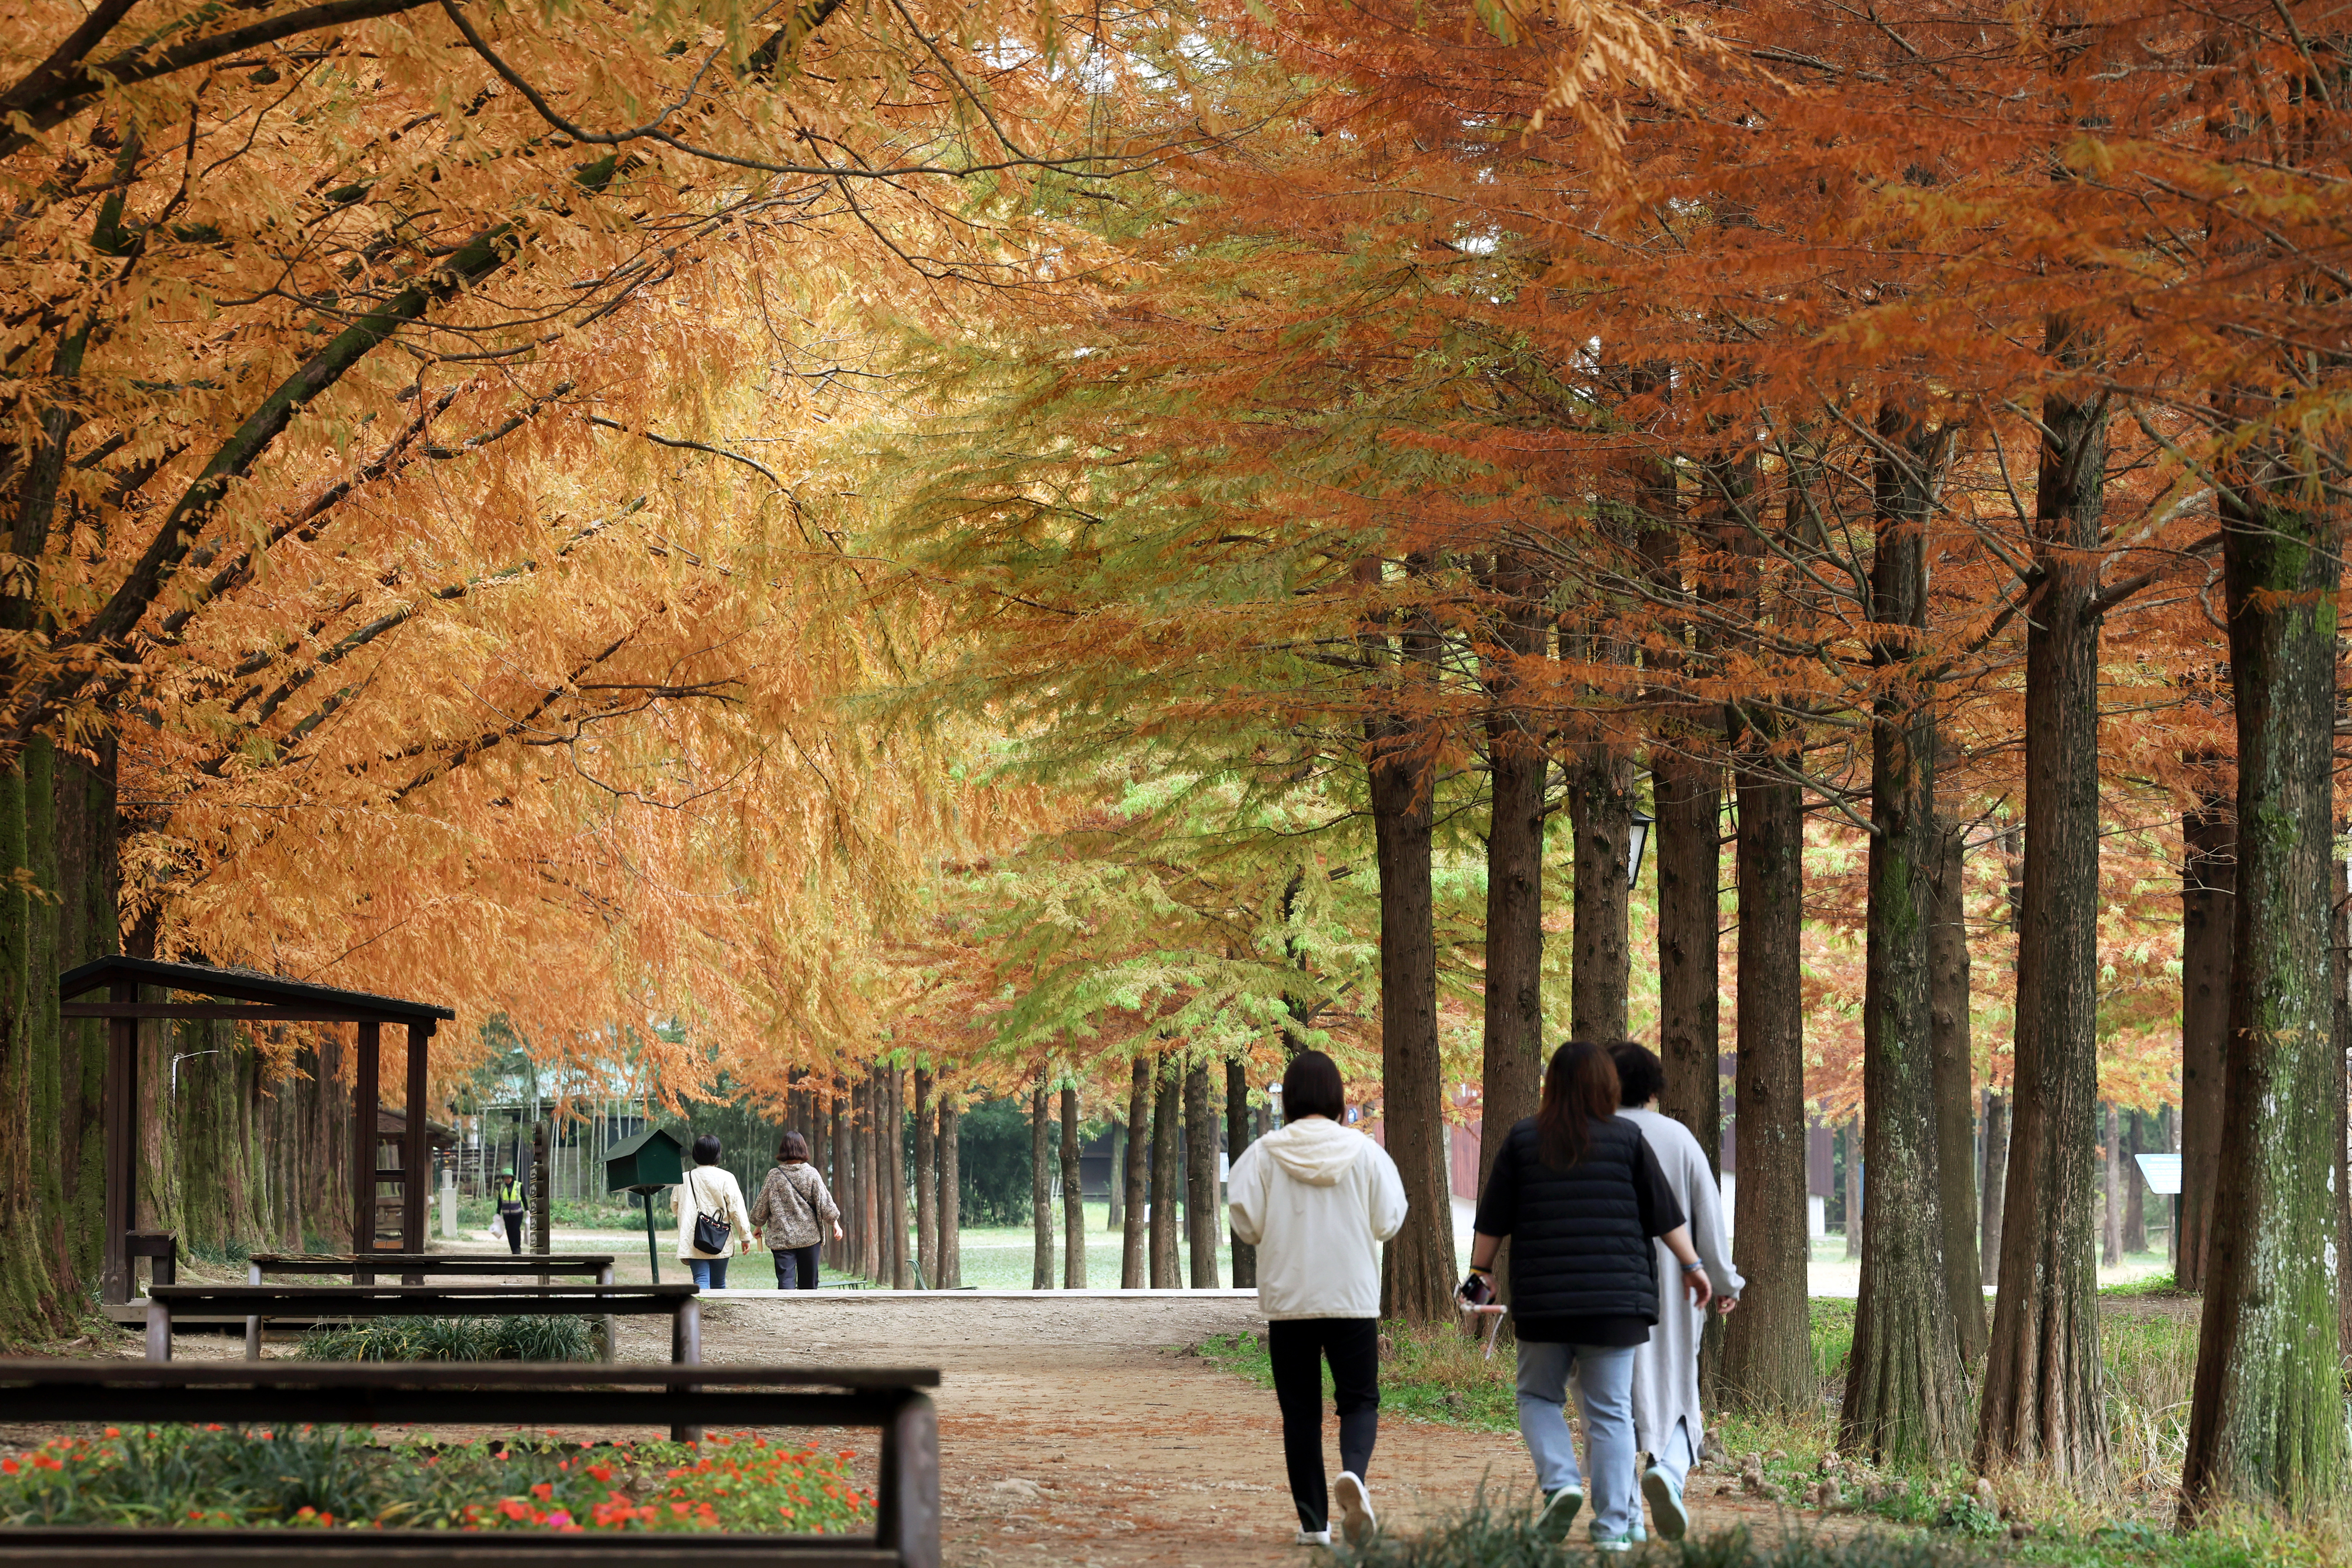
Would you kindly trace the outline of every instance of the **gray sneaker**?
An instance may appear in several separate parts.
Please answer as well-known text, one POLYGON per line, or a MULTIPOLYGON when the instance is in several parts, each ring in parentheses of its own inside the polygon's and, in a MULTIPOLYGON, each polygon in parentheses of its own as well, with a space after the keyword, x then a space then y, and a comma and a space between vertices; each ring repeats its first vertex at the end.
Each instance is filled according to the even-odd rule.
POLYGON ((1687 1512, 1679 1491, 1661 1469, 1652 1467, 1643 1476, 1642 1490, 1659 1535, 1666 1541, 1681 1541, 1686 1533, 1689 1521, 1687 1512))
POLYGON ((1536 1532, 1540 1539, 1557 1542, 1566 1541, 1574 1519, 1582 1508, 1584 1498, 1582 1490, 1576 1488, 1563 1488, 1546 1495, 1536 1522, 1536 1532))

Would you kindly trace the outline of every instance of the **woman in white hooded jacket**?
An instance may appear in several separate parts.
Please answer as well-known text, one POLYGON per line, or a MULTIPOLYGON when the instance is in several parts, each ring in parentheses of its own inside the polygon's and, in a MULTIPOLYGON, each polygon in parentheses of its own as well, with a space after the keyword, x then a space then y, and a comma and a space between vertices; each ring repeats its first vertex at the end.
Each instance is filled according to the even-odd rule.
POLYGON ((1258 1291, 1283 1427, 1286 1464, 1304 1543, 1328 1543, 1331 1492, 1336 1492, 1344 1540, 1360 1546, 1373 1536, 1375 1520, 1364 1479, 1376 1438, 1381 1247, 1402 1225, 1408 1206, 1396 1166, 1372 1139, 1344 1125, 1344 1085, 1335 1063, 1323 1052, 1308 1051, 1293 1060, 1283 1082, 1285 1126, 1250 1145, 1228 1173, 1229 1207, 1234 1235, 1257 1249, 1258 1291), (1342 1471, 1328 1493, 1322 1448, 1321 1367, 1328 1356, 1333 1376, 1342 1471))

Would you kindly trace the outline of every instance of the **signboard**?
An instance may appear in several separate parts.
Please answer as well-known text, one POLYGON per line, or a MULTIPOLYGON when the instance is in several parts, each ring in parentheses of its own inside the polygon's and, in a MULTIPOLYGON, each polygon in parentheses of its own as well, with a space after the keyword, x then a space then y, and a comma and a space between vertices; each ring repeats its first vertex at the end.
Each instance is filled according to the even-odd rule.
POLYGON ((2149 1190, 2156 1195, 2179 1195, 2182 1185, 2182 1160, 2180 1155, 2172 1154, 2140 1154, 2134 1156, 2149 1190))

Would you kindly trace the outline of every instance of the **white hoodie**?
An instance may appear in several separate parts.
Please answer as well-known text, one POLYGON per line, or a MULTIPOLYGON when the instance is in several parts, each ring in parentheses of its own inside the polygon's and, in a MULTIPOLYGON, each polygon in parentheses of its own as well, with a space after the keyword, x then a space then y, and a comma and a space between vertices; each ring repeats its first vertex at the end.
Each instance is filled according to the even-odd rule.
POLYGON ((1379 1317, 1381 1307, 1381 1247, 1402 1228, 1408 1204, 1394 1162, 1371 1138, 1327 1118, 1307 1116, 1249 1145, 1228 1175, 1229 1210, 1234 1236, 1258 1248, 1256 1263, 1261 1312, 1268 1320, 1379 1317))

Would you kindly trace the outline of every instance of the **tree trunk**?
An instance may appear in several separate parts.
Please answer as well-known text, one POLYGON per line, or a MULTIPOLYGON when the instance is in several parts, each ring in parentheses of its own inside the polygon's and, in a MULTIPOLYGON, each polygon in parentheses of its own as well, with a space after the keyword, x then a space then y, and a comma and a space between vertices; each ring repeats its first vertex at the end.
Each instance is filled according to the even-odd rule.
POLYGON ((1192 1290, 1220 1289, 1217 1256, 1220 1208, 1217 1199, 1218 1124, 1211 1106, 1207 1062, 1204 1059, 1194 1061, 1186 1071, 1184 1087, 1186 1135, 1186 1223, 1192 1290))
MULTIPOLYGON (((2176 1201, 2176 1284, 2186 1292, 2201 1292, 2205 1289, 2208 1234, 2222 1130, 2222 1097, 2227 1051, 2229 991, 2233 955, 2238 852, 2234 788, 2225 779, 2200 790, 2199 806, 2183 816, 2184 859, 2182 881, 2182 1049, 2179 1131, 2183 1184, 2176 1201)), ((2217 757, 2189 759, 2204 773, 2235 772, 2230 758, 2217 757)))
POLYGON ((1042 1076, 1032 1089, 1033 1256, 1033 1290, 1050 1290, 1054 1283, 1053 1235, 1050 1199, 1049 1157, 1050 1093, 1042 1076))
POLYGON ((1864 1162, 1861 1123, 1857 1119, 1849 1122, 1840 1134, 1845 1153, 1843 1178, 1844 1222, 1843 1236, 1844 1256, 1847 1260, 1859 1260, 1862 1252, 1863 1174, 1864 1162))
POLYGON ((1521 684, 1517 663, 1541 655, 1546 643, 1541 604, 1533 598, 1534 578, 1516 557, 1497 557, 1496 584, 1509 601, 1493 625, 1497 652, 1488 659, 1486 684, 1494 699, 1486 718, 1491 804, 1488 837, 1482 1048, 1480 1190, 1508 1128, 1538 1111, 1544 1059, 1542 996, 1544 790, 1549 761, 1539 737, 1529 732, 1530 715, 1511 703, 1521 684))
MULTIPOLYGON (((1726 1322, 1721 1385, 1725 1400, 1748 1410, 1794 1415, 1818 1408, 1810 1346, 1809 1244, 1801 976, 1802 886, 1802 807, 1799 787, 1769 772, 1751 752, 1752 764, 1737 774, 1738 988, 1736 999, 1738 1181, 1734 1202, 1738 1260, 1747 1281, 1738 1311, 1726 1322)), ((1749 743, 1760 748, 1769 738, 1758 734, 1749 743)))
POLYGON ((1871 710, 1871 805, 1864 1011, 1864 1150, 1868 1186, 1853 1344, 1842 1416, 1843 1448, 1883 1461, 1944 1461, 1963 1447, 1966 1401, 1944 1261, 1929 993, 1930 873, 1937 851, 1932 794, 1936 734, 1932 693, 1918 672, 1918 633, 1926 625, 1927 532, 1945 440, 1927 427, 1916 408, 1890 395, 1880 407, 1876 530, 1871 577, 1872 619, 1882 630, 1871 652, 1880 680, 1871 710))
POLYGON ((915 1199, 918 1272, 923 1289, 940 1289, 936 1134, 933 1113, 932 1076, 929 1069, 918 1067, 914 1071, 915 1199))
POLYGON ((1935 1091, 1937 1111, 1938 1178, 1944 1226, 1944 1258, 1960 1355, 1971 1366, 1985 1352, 1988 1328, 1979 1255, 1974 1088, 1971 1028, 1971 982, 1963 890, 1963 828, 1947 818, 1937 823, 1937 858, 1932 878, 1933 917, 1929 943, 1935 1091))
POLYGON ((938 1113, 939 1124, 937 1153, 939 1192, 940 1275, 938 1289, 956 1289, 961 1286, 960 1253, 961 1215, 960 1161, 960 1118, 954 1096, 942 1092, 938 1113))
POLYGON ((2144 1114, 2137 1111, 2123 1112, 2121 1156, 2118 1162, 2118 1177, 2123 1195, 2120 1249, 2126 1256, 2147 1251, 2146 1212, 2143 1199, 2144 1185, 2139 1174, 2137 1155, 2143 1152, 2144 1114))
POLYGON ((1064 1085, 1060 1094, 1060 1166, 1063 1189, 1064 1237, 1063 1289, 1082 1291, 1087 1287, 1087 1232, 1085 1219, 1080 1145, 1080 1113, 1079 1092, 1074 1082, 1064 1085))
POLYGON ((2221 1136, 2207 1254, 2207 1286, 2182 1489, 2184 1519, 2230 1500, 2304 1513, 2334 1500, 2346 1482, 2346 1451, 2334 1270, 2320 1241, 2336 1234, 2336 1203, 2327 1189, 2344 1128, 2335 1118, 2343 1061, 2336 1052, 2329 954, 2338 540, 2330 517, 2296 509, 2319 481, 2293 468, 2286 455, 2257 449, 2240 455, 2219 487, 2238 761, 2238 875, 2221 1136))
POLYGON ((882 1167, 880 1152, 882 1115, 875 1068, 869 1065, 858 1089, 863 1104, 862 1124, 858 1141, 860 1159, 860 1226, 864 1276, 879 1285, 888 1282, 888 1262, 883 1248, 882 1214, 882 1167))
POLYGON ((1980 1255, 1983 1288, 1998 1291, 2007 1176, 2009 1140, 2008 1097, 1999 1091, 1987 1089, 1984 1101, 1984 1167, 1981 1197, 1980 1255))
MULTIPOLYGON (((853 1178, 849 1170, 848 1142, 843 1100, 836 1088, 828 1097, 826 1118, 827 1132, 824 1161, 833 1193, 845 1222, 852 1218, 853 1178)), ((834 1273, 853 1273, 848 1256, 849 1245, 846 1239, 835 1239, 828 1236, 824 1242, 827 1270, 834 1273)), ((845 1236, 850 1225, 842 1226, 845 1236)))
MULTIPOLYGON (((1252 1140, 1249 1113, 1249 1075, 1246 1062, 1238 1055, 1226 1060, 1224 1121, 1229 1162, 1237 1162, 1252 1140)), ((1232 1254, 1233 1286, 1238 1290, 1256 1287, 1255 1247, 1232 1235, 1228 1226, 1228 1239, 1232 1254)))
POLYGON ((2122 1260, 2122 1197, 2121 1167, 2122 1156, 2120 1119, 2116 1109, 2111 1103, 2104 1107, 2102 1116, 2102 1172, 2103 1179, 2101 1243, 2103 1268, 2119 1267, 2122 1260))
MULTIPOLYGON (((2039 586, 2026 633, 2023 883, 2017 911, 2019 943, 2007 1212, 2032 1220, 2004 1228, 1995 1319, 1975 1453, 1979 1469, 2031 1463, 2064 1478, 2101 1476, 2110 1457, 2101 1400, 2095 1255, 2099 1210, 2096 1061, 2100 830, 2097 757, 2099 621, 2095 602, 2106 444, 2105 402, 2078 402, 2054 393, 2045 398, 2034 532, 2039 586)), ((2053 357, 2067 352, 2069 328, 2053 319, 2046 341, 2053 357)))
POLYGON ((1570 990, 1571 1038, 1605 1046, 1624 1038, 1628 1030, 1630 891, 1627 870, 1633 805, 1633 774, 1629 759, 1603 742, 1577 747, 1570 766, 1570 800, 1574 850, 1570 990))
POLYGON ((1133 1061, 1128 1113, 1128 1138, 1123 1195, 1124 1215, 1121 1289, 1145 1289, 1150 1270, 1148 1225, 1150 1169, 1154 1151, 1152 1123, 1152 1057, 1139 1056, 1133 1061))
POLYGON ((2352 1364, 2352 1166, 2347 1163, 2352 1153, 2352 990, 2347 988, 2352 981, 2352 863, 2331 853, 2331 995, 2336 1098, 2332 1124, 2336 1132, 2333 1188, 2336 1200, 2336 1246, 2339 1349, 2347 1362, 2352 1364))
MULTIPOLYGON (((56 967, 61 970, 120 952, 117 751, 112 737, 94 739, 95 762, 59 757, 55 769, 56 835, 59 856, 56 967)), ((58 1271, 61 1291, 71 1292, 101 1273, 104 1075, 108 1027, 102 1019, 61 1020, 59 1073, 64 1145, 61 1164, 63 1252, 58 1271)), ((299 1196, 312 1181, 288 1186, 289 1216, 299 1216, 299 1196)), ((304 1249, 297 1217, 296 1228, 283 1245, 304 1249)), ((297 1079, 282 1098, 291 1103, 297 1079)))
POLYGON ((1181 1112, 1181 1069, 1171 1052, 1162 1051, 1157 1060, 1152 1122, 1152 1154, 1149 1200, 1150 1266, 1151 1289, 1181 1289, 1177 1227, 1181 1178, 1179 1168, 1179 1130, 1181 1112))
POLYGON ((1719 1049, 1720 980, 1717 956, 1720 913, 1720 787, 1716 768, 1662 753, 1654 758, 1659 941, 1660 1053, 1665 1072, 1659 1109, 1689 1127, 1715 1170, 1720 1170, 1721 1091, 1719 1049))
POLYGON ((886 1082, 886 1124, 882 1148, 887 1175, 885 1188, 893 1288, 903 1291, 914 1288, 908 1230, 909 1212, 907 1190, 907 1137, 904 1070, 894 1063, 887 1069, 886 1082))
POLYGON ((1126 1209, 1125 1191, 1129 1141, 1127 1129, 1123 1122, 1115 1121, 1110 1127, 1111 1166, 1106 1229, 1123 1233, 1126 1209))

